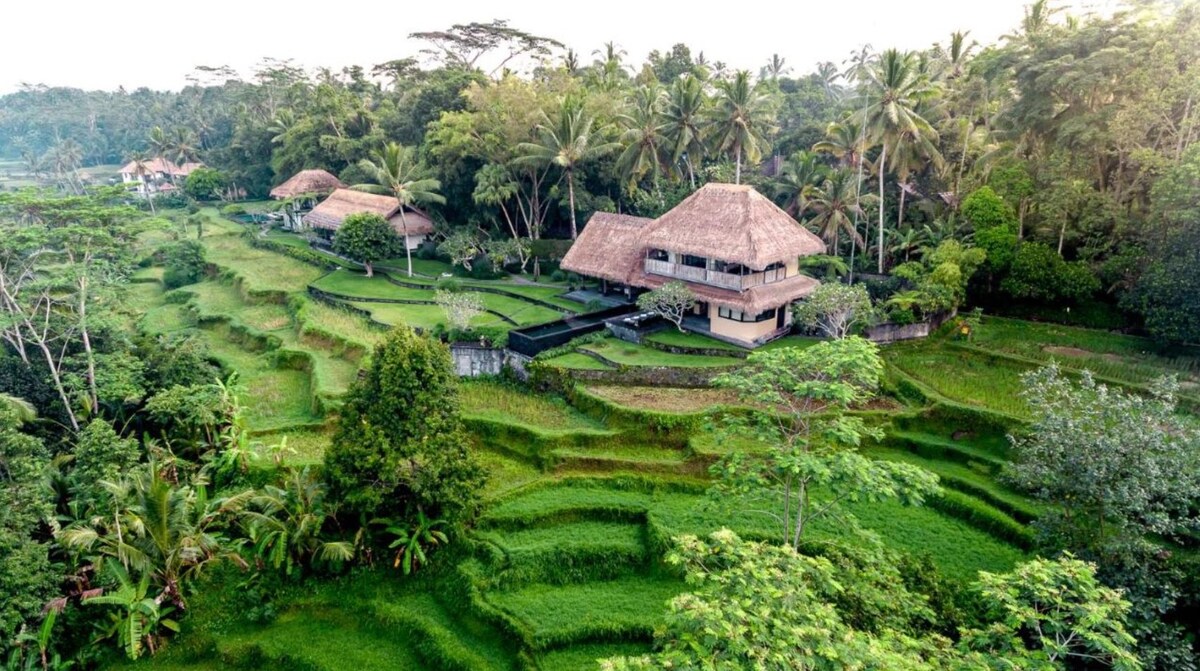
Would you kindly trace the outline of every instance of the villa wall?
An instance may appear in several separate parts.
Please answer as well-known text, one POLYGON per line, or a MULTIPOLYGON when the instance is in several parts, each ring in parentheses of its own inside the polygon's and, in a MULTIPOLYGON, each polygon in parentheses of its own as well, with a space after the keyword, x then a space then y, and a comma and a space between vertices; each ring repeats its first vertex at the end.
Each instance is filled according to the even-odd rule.
MULTIPOLYGON (((742 322, 720 317, 717 308, 710 306, 709 316, 710 320, 710 330, 715 334, 749 343, 769 335, 777 330, 775 317, 761 322, 742 322)), ((790 310, 787 319, 787 325, 791 323, 790 310)))

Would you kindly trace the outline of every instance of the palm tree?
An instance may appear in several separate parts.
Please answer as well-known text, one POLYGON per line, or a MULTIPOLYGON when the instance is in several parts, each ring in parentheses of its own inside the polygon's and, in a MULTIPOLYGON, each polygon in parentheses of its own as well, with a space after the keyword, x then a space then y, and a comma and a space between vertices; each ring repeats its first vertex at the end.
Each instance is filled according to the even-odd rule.
POLYGON ((445 204, 445 199, 438 191, 442 185, 439 180, 425 176, 424 168, 416 161, 414 149, 391 141, 380 151, 375 152, 372 159, 363 159, 358 166, 372 179, 373 183, 354 185, 352 189, 394 196, 399 201, 408 275, 412 276, 411 248, 405 211, 411 205, 428 203, 445 204))
POLYGON ((563 169, 568 185, 571 233, 573 241, 578 236, 574 189, 574 172, 580 165, 609 153, 621 146, 615 142, 594 143, 595 135, 602 135, 602 129, 595 129, 595 116, 585 111, 581 103, 569 97, 560 100, 554 121, 543 110, 542 121, 536 127, 537 141, 520 143, 517 148, 522 155, 515 160, 515 164, 544 165, 556 165, 563 169))
POLYGON ((736 73, 733 79, 721 80, 716 83, 718 94, 711 112, 710 131, 713 137, 713 144, 718 151, 730 153, 735 161, 735 183, 740 184, 741 169, 743 157, 751 163, 758 163, 767 144, 765 137, 770 122, 771 110, 771 98, 756 85, 751 86, 749 73, 743 70, 736 73))
POLYGON ((791 68, 786 65, 786 59, 781 57, 777 53, 773 53, 767 64, 761 69, 760 76, 761 79, 768 79, 775 82, 782 76, 791 71, 791 68))
POLYGON ((902 254, 906 263, 910 260, 912 252, 929 245, 929 230, 928 226, 919 229, 914 226, 904 228, 891 231, 892 243, 888 251, 898 256, 902 254))
POLYGON ((909 177, 927 162, 931 162, 936 168, 941 169, 942 157, 937 148, 927 135, 905 130, 896 136, 889 163, 900 190, 900 198, 898 206, 897 228, 902 228, 906 197, 910 194, 917 195, 915 190, 909 182, 909 177))
POLYGON ((826 61, 817 65, 816 73, 821 82, 827 98, 832 101, 836 101, 840 96, 840 89, 836 83, 838 79, 842 78, 842 74, 838 70, 836 65, 832 62, 826 61))
POLYGON ((812 191, 809 200, 809 209, 817 215, 808 223, 816 228, 819 236, 831 245, 834 256, 838 253, 840 232, 848 232, 855 246, 865 246, 865 242, 856 229, 856 223, 859 217, 863 215, 862 205, 859 198, 859 178, 853 170, 846 168, 830 172, 821 185, 812 191))
POLYGON ((148 138, 148 143, 150 147, 153 158, 158 159, 161 163, 160 167, 167 173, 169 179, 174 183, 174 176, 168 168, 172 151, 172 140, 164 131, 160 126, 154 126, 151 131, 148 138))
POLYGON ((175 128, 169 140, 171 159, 180 167, 188 163, 198 161, 198 155, 195 134, 187 128, 181 126, 175 128))
POLYGON ((515 247, 521 260, 521 268, 524 273, 529 255, 525 253, 526 245, 522 244, 522 240, 517 223, 509 212, 508 203, 518 195, 518 186, 508 169, 501 164, 489 163, 475 173, 476 186, 472 195, 475 204, 499 207, 511 234, 516 243, 515 247))
POLYGON ((632 192, 640 180, 648 173, 652 175, 657 191, 658 177, 664 162, 663 158, 666 142, 664 132, 665 125, 660 112, 664 95, 657 83, 638 88, 629 110, 618 117, 618 121, 625 129, 618 140, 626 149, 618 156, 616 166, 622 178, 632 192))
POLYGON ((813 145, 812 151, 829 154, 837 159, 841 165, 857 168, 860 161, 863 161, 866 149, 866 134, 862 131, 861 120, 851 116, 841 121, 829 124, 826 131, 826 139, 813 145))
POLYGON ((210 499, 202 483, 195 486, 167 481, 157 463, 151 462, 142 471, 116 482, 100 482, 111 498, 112 515, 71 525, 60 532, 60 537, 66 547, 86 553, 98 567, 113 562, 150 578, 160 590, 157 601, 171 600, 178 608, 184 608, 183 584, 197 575, 210 562, 225 558, 244 564, 222 532, 228 517, 240 510, 253 494, 253 489, 221 499, 210 499))
POLYGON ((796 219, 801 219, 808 208, 808 201, 813 192, 823 181, 828 170, 825 166, 819 163, 816 156, 808 152, 801 151, 792 155, 784 164, 778 176, 773 180, 772 187, 775 197, 784 201, 783 208, 796 219))
POLYGON ((933 142, 938 137, 931 124, 917 111, 921 104, 934 96, 936 91, 918 71, 911 54, 889 49, 882 54, 876 66, 868 70, 871 103, 866 109, 865 122, 874 140, 883 145, 878 164, 879 198, 878 272, 884 272, 884 206, 885 168, 888 163, 888 153, 902 143, 933 142))
POLYGON ((4 408, 14 416, 18 423, 28 423, 34 421, 37 417, 37 410, 35 406, 24 398, 0 392, 0 407, 4 408))
POLYGON ((686 166, 691 186, 695 188, 695 162, 702 160, 706 152, 706 148, 703 137, 704 119, 707 101, 702 83, 694 75, 687 75, 673 83, 663 115, 664 119, 663 132, 669 149, 672 165, 678 165, 682 160, 686 166))

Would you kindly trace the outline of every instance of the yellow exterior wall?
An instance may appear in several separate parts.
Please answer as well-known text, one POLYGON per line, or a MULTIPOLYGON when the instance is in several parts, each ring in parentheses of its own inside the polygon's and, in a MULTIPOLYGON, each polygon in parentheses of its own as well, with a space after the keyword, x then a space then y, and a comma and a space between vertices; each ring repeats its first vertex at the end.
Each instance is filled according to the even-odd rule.
POLYGON ((774 318, 760 322, 741 322, 720 317, 716 306, 710 306, 709 316, 710 320, 710 329, 712 333, 726 337, 736 339, 748 343, 772 333, 776 330, 776 319, 774 318))
POLYGON ((786 274, 789 278, 799 274, 799 265, 798 258, 792 258, 785 263, 786 269, 786 274))

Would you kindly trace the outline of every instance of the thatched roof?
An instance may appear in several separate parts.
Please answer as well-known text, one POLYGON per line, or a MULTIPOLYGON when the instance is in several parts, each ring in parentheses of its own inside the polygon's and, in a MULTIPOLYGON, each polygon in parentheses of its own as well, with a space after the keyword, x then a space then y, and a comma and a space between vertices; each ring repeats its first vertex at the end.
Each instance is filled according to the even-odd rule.
MULTIPOLYGON (((803 275, 794 275, 783 280, 756 286, 741 292, 693 282, 684 282, 699 301, 754 314, 770 309, 786 305, 791 302, 809 296, 820 284, 819 280, 803 275)), ((674 280, 674 278, 640 272, 629 283, 640 287, 654 289, 674 280)))
POLYGON ((825 252, 825 245, 818 237, 805 229, 770 200, 747 185, 708 183, 655 221, 644 241, 647 247, 740 263, 754 270, 760 270, 773 263, 825 252))
POLYGON ((287 180, 270 191, 270 197, 278 199, 287 199, 306 194, 327 194, 337 189, 345 186, 338 178, 325 170, 317 169, 301 170, 287 180))
MULTIPOLYGON (((199 167, 203 167, 203 163, 195 162, 189 162, 179 165, 169 160, 161 158, 155 158, 141 162, 143 163, 145 174, 154 174, 158 173, 176 176, 186 176, 199 167)), ((130 161, 120 169, 120 173, 137 174, 136 161, 130 161)))
POLYGON ((590 218, 577 239, 560 262, 560 267, 579 274, 625 284, 629 284, 635 273, 640 272, 645 254, 642 238, 654 220, 647 218, 596 211, 590 218))
MULTIPOLYGON (((401 218, 399 201, 393 197, 340 188, 334 191, 303 218, 306 223, 315 228, 330 230, 336 230, 348 215, 362 213, 372 213, 387 219, 397 233, 403 234, 403 226, 401 218)), ((409 235, 426 235, 433 232, 433 223, 427 214, 415 208, 409 207, 405 213, 409 235)))

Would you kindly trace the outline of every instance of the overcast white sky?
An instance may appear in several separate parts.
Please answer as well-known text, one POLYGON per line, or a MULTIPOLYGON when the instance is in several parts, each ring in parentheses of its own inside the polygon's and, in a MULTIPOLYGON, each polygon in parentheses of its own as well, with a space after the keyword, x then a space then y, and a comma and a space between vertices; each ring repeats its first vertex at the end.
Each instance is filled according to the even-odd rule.
MULTIPOLYGON (((419 46, 406 35, 415 31, 443 29, 454 23, 508 19, 513 27, 558 39, 590 61, 592 50, 613 39, 638 63, 653 49, 665 50, 678 41, 732 67, 756 70, 776 52, 798 73, 809 72, 818 61, 840 62, 857 46, 916 48, 946 40, 953 30, 971 30, 971 37, 987 44, 1016 27, 1029 0, 840 0, 832 2, 748 2, 624 0, 495 1, 473 0, 315 2, 266 0, 219 0, 116 3, 93 0, 17 0, 5 3, 0 29, 0 92, 10 91, 23 82, 107 89, 126 87, 180 88, 195 65, 228 65, 248 74, 263 57, 291 58, 305 67, 360 65, 367 66, 416 53, 419 46)), ((1064 5, 1091 4, 1097 0, 1075 0, 1064 5)))

